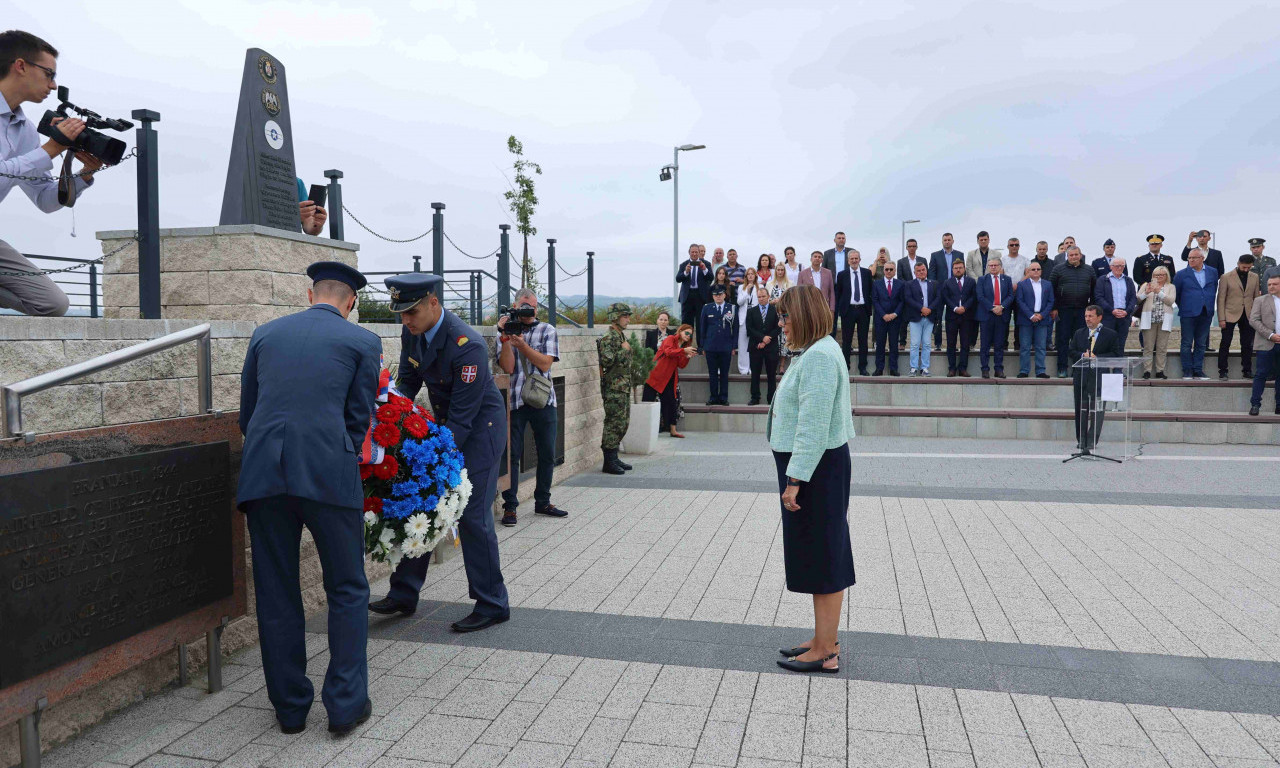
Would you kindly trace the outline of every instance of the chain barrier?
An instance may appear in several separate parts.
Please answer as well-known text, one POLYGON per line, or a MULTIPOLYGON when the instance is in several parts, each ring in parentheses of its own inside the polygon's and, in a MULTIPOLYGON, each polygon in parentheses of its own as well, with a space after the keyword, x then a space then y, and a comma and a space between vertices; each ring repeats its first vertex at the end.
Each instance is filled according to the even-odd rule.
POLYGON ((89 260, 64 268, 30 271, 0 271, 0 276, 30 276, 49 275, 69 272, 101 263, 106 258, 122 251, 139 240, 136 233, 133 237, 127 239, 118 247, 93 260, 89 260))
POLYGON ((483 256, 475 256, 466 252, 456 245, 445 231, 445 233, 443 233, 445 238, 454 248, 456 250, 463 255, 474 260, 487 260, 500 252, 500 248, 496 249, 492 252, 483 256))
POLYGON ((115 165, 104 165, 96 171, 83 170, 71 174, 56 176, 49 175, 37 176, 4 173, 0 171, 0 177, 12 179, 19 181, 26 181, 44 183, 57 183, 64 180, 82 177, 88 174, 95 174, 122 165, 125 161, 138 156, 136 145, 129 153, 121 158, 121 162, 115 165))
POLYGON ((573 273, 562 267, 557 262, 557 267, 562 273, 566 277, 570 278, 574 278, 582 275, 586 273, 588 267, 584 266, 579 272, 573 273))
POLYGON ((425 232, 415 237, 407 239, 397 239, 384 236, 372 230, 367 226, 347 208, 344 202, 342 206, 343 211, 348 215, 363 229, 370 234, 384 241, 395 243, 409 243, 417 241, 430 234, 434 229, 430 228, 425 232))

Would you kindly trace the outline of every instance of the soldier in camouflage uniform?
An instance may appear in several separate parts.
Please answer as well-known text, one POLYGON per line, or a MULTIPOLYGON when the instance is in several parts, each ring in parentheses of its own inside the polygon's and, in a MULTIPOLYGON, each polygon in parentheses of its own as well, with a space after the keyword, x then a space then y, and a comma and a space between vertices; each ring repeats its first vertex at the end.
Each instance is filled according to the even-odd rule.
POLYGON ((599 358, 601 374, 601 390, 605 414, 601 446, 604 456, 602 471, 609 474, 621 475, 631 467, 618 459, 618 449, 621 441, 628 428, 632 393, 632 368, 630 346, 623 333, 630 320, 631 309, 626 303, 614 303, 608 308, 609 330, 599 343, 599 358))

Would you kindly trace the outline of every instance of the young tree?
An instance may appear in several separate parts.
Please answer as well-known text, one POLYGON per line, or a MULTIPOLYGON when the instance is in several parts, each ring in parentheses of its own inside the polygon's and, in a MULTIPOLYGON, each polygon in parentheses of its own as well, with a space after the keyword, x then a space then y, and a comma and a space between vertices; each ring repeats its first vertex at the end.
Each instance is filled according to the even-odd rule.
POLYGON ((522 143, 513 135, 508 138, 507 147, 509 152, 516 156, 513 165, 515 173, 514 188, 505 192, 504 196, 516 218, 516 229, 523 237, 522 277, 521 282, 522 287, 538 290, 536 272, 529 254, 529 237, 537 234, 537 229, 532 225, 531 220, 539 201, 536 195, 534 182, 529 172, 538 175, 542 173, 540 165, 524 158, 522 143))

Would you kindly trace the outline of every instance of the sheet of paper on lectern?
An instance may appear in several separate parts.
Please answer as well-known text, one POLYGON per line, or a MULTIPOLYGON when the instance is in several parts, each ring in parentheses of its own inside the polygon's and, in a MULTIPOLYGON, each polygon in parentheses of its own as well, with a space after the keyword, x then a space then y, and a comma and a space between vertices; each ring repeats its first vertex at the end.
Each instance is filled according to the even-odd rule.
POLYGON ((1101 400, 1108 402, 1122 402, 1124 399, 1124 376, 1120 373, 1105 373, 1101 375, 1101 400))

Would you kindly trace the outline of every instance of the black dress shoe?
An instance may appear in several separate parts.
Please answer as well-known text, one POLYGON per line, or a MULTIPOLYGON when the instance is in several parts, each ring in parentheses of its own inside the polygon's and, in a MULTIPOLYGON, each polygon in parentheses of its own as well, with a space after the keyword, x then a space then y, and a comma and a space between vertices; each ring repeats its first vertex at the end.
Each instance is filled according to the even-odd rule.
POLYGON ((1151 377, 1151 373, 1149 372, 1144 372, 1142 376, 1143 380, 1149 380, 1151 377))
POLYGON ((568 516, 568 512, 558 508, 554 504, 549 504, 545 507, 535 509, 535 514, 561 518, 568 516))
POLYGON ((501 525, 508 527, 513 527, 518 524, 518 519, 516 511, 514 508, 504 507, 504 513, 501 519, 501 525))
POLYGON ((898 377, 900 376, 900 372, 896 370, 892 370, 894 371, 890 371, 889 375, 893 377, 898 377))
POLYGON ((805 673, 818 672, 832 674, 838 673, 840 669, 838 665, 834 668, 825 668, 824 663, 828 660, 838 657, 838 652, 821 659, 807 662, 799 661, 794 658, 783 660, 778 660, 776 663, 781 667, 790 671, 805 673))
POLYGON ((509 615, 502 617, 493 617, 485 616, 473 611, 472 613, 465 618, 451 624, 451 629, 456 632, 462 633, 482 630, 491 626, 505 622, 509 619, 509 615))
POLYGON ((277 721, 282 733, 288 735, 293 735, 301 733, 306 730, 306 721, 296 726, 287 726, 278 720, 277 721))
POLYGON ((958 376, 966 378, 970 377, 970 374, 967 369, 962 369, 958 371, 958 376))
POLYGON ((1221 381, 1228 381, 1229 379, 1228 375, 1224 372, 1220 372, 1219 379, 1221 381))
POLYGON ((884 375, 884 371, 881 369, 877 369, 872 375, 877 377, 882 376, 884 375))
POLYGON ((1006 378, 1004 371, 998 368, 995 372, 995 378, 1003 379, 1006 378))
POLYGON ((413 615, 416 611, 416 606, 407 606, 399 602, 389 596, 369 604, 369 611, 382 615, 390 615, 398 613, 408 616, 413 615))
POLYGON ((371 701, 367 698, 361 714, 355 720, 348 723, 340 724, 330 723, 327 729, 337 737, 341 737, 349 734, 369 719, 372 713, 371 701))
POLYGON ((1041 379, 1048 379, 1051 377, 1046 373, 1040 373, 1036 375, 1036 378, 1041 379))
POLYGON ((1029 378, 1029 374, 1021 372, 1017 374, 1017 378, 1022 379, 1029 378))
POLYGON ((981 369, 981 376, 983 379, 987 379, 991 378, 990 374, 989 369, 981 369))
POLYGON ((864 377, 869 375, 867 370, 865 369, 859 369, 858 375, 860 376, 864 376, 864 377))
POLYGON ((1156 379, 1167 379, 1166 373, 1162 372, 1158 372, 1154 375, 1156 379))
POLYGON ((760 398, 754 398, 748 401, 748 406, 755 406, 760 404, 760 398))
POLYGON ((1251 406, 1249 413, 1250 416, 1255 416, 1259 415, 1260 411, 1260 406, 1251 406))

